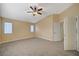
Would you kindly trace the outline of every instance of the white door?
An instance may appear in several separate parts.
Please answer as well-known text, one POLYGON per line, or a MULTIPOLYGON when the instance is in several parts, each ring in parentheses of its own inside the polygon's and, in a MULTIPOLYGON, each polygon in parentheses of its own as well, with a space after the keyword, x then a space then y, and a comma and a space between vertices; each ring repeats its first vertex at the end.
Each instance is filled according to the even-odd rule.
POLYGON ((68 50, 68 17, 67 17, 65 18, 64 19, 64 50, 68 50))
POLYGON ((75 50, 76 48, 76 21, 75 17, 66 17, 64 20, 64 50, 75 50))
POLYGON ((77 28, 77 51, 79 51, 79 16, 77 16, 77 24, 76 22, 77 28))
POLYGON ((60 39, 61 36, 60 31, 60 23, 59 22, 55 22, 54 25, 54 40, 52 41, 61 41, 61 37, 60 39))

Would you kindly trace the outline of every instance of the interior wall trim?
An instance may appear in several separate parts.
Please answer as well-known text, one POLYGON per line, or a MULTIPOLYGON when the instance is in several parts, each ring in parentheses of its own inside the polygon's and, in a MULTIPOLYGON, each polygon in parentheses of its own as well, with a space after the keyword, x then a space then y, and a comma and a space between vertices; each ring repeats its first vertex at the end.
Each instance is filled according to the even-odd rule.
POLYGON ((0 42, 0 44, 9 43, 9 42, 13 42, 21 40, 30 39, 35 37, 23 37, 25 38, 20 38, 14 39, 7 41, 0 42))

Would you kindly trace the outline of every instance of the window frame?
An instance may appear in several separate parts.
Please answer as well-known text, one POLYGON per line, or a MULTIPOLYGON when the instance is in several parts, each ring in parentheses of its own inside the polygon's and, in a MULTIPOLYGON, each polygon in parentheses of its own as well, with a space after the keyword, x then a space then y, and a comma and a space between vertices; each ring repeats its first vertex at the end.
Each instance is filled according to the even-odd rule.
POLYGON ((30 26, 30 32, 33 32, 31 33, 35 32, 35 26, 36 25, 32 24, 30 26))
MULTIPOLYGON (((13 32, 13 24, 10 22, 4 22, 4 27, 3 25, 4 30, 4 34, 12 34, 13 32), (7 25, 5 24, 11 24, 9 25, 11 29, 10 32, 8 32, 5 26, 7 25)), ((9 27, 8 26, 8 28, 9 28, 9 27)))

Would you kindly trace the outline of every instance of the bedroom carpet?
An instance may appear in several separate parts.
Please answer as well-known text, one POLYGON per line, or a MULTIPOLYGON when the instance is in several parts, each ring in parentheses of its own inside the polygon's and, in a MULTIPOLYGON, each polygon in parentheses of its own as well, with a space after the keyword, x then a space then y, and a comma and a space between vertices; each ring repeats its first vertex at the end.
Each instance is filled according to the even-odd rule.
POLYGON ((13 42, 2 44, 0 44, 0 55, 3 56, 75 56, 76 54, 76 52, 74 51, 65 51, 63 47, 64 43, 63 45, 63 41, 59 42, 54 42, 42 39, 38 38, 35 38, 31 39, 25 39, 13 42))

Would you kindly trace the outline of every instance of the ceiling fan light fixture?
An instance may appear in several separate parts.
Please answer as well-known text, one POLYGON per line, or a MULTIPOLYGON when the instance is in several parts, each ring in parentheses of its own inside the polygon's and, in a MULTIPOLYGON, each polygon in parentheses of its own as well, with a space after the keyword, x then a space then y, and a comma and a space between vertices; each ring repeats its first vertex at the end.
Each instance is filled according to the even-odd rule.
POLYGON ((32 13, 37 15, 37 12, 34 12, 32 13))
POLYGON ((27 11, 27 13, 32 13, 34 15, 32 16, 38 15, 42 15, 43 8, 36 5, 34 6, 30 6, 30 9, 33 11, 27 11))

